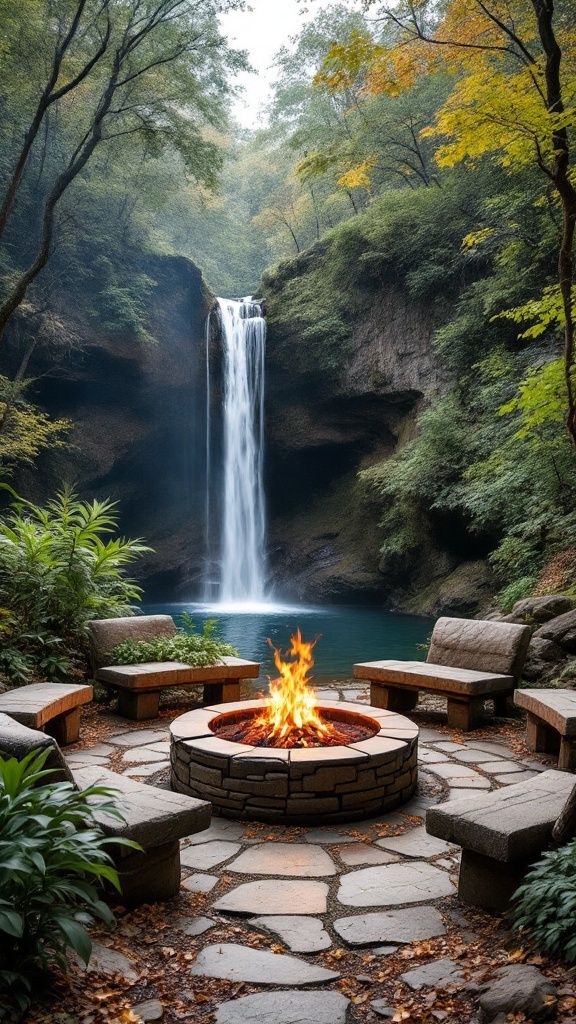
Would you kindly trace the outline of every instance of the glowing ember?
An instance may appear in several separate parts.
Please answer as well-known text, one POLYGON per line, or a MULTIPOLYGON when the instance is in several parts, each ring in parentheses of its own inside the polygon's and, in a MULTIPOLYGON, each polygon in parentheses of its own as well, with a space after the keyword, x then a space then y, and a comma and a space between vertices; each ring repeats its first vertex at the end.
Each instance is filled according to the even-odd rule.
POLYGON ((304 642, 299 629, 292 638, 288 655, 293 661, 283 661, 280 649, 274 648, 274 662, 280 676, 270 682, 270 697, 263 713, 246 721, 241 741, 248 744, 286 748, 291 747, 330 746, 350 743, 350 736, 345 728, 339 728, 323 716, 317 707, 316 692, 309 687, 308 675, 314 664, 312 652, 316 642, 304 642))

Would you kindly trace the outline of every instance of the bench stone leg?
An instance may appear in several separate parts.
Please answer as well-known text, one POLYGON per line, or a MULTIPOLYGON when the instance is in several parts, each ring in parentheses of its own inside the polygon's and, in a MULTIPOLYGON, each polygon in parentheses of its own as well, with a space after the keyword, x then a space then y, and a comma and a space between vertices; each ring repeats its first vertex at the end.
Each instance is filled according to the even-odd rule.
POLYGON ((230 681, 223 683, 204 683, 204 704, 214 704, 235 702, 240 700, 240 679, 230 681))
POLYGON ((479 726, 483 715, 483 699, 478 699, 467 701, 456 700, 448 696, 447 702, 448 722, 449 727, 459 731, 468 731, 479 726))
POLYGON ((177 839, 158 846, 153 847, 143 852, 130 852, 125 856, 120 856, 116 863, 122 888, 121 902, 128 907, 134 907, 144 903, 161 901, 176 895, 179 889, 181 872, 180 857, 180 845, 177 839))
POLYGON ((512 895, 522 882, 530 864, 537 858, 506 863, 470 850, 463 849, 459 874, 458 897, 462 902, 500 913, 507 909, 512 895))
POLYGON ((392 711, 401 712, 409 712, 415 708, 418 700, 418 690, 404 689, 396 687, 385 686, 376 681, 371 681, 370 686, 370 702, 372 706, 392 711))
POLYGON ((122 716, 134 720, 141 721, 158 717, 159 705, 159 691, 138 692, 133 690, 125 690, 121 689, 119 692, 118 707, 118 713, 122 716))
POLYGON ((576 771, 576 742, 573 738, 561 737, 560 748, 558 762, 558 769, 572 772, 576 771))
POLYGON ((79 739, 80 725, 80 708, 77 707, 58 716, 46 724, 45 730, 47 734, 53 737, 60 746, 64 746, 75 742, 79 739))
POLYGON ((555 754, 559 752, 560 740, 559 735, 556 730, 551 728, 535 716, 529 712, 527 714, 527 730, 526 739, 529 749, 536 752, 555 754))

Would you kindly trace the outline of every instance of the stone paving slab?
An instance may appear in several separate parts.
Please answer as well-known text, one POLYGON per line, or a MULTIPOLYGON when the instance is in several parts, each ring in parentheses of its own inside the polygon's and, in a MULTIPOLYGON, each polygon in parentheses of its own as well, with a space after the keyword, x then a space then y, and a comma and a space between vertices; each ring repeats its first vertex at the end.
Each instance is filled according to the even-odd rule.
POLYGON ((426 858, 448 853, 456 850, 452 845, 427 834, 424 824, 398 836, 383 838, 376 841, 376 846, 410 857, 426 858))
POLYGON ((183 917, 178 918, 174 925, 182 932, 189 936, 196 936, 201 935, 215 926, 215 922, 211 918, 204 916, 194 916, 189 918, 183 917))
POLYGON ((319 847, 311 844, 274 842, 262 844, 245 851, 227 867, 228 871, 246 874, 259 874, 279 876, 304 877, 308 878, 336 875, 336 867, 331 857, 319 847))
POLYGON ((321 984, 339 979, 340 975, 336 972, 307 963, 297 958, 283 954, 275 954, 268 950, 261 950, 232 943, 220 943, 206 947, 200 951, 190 970, 190 974, 250 983, 269 985, 290 985, 296 987, 314 984, 321 984))
POLYGON ((349 843, 354 840, 345 833, 328 830, 320 828, 313 828, 308 830, 304 838, 308 843, 331 844, 349 843))
POLYGON ((510 785, 526 781, 536 777, 539 773, 535 771, 522 770, 514 773, 498 775, 493 776, 495 781, 502 785, 510 785))
POLYGON ((163 761, 159 762, 157 761, 150 764, 146 764, 134 765, 124 770, 123 775, 137 778, 144 777, 149 777, 159 772, 167 769, 167 762, 163 761))
POLYGON ((420 966, 402 974, 401 978, 410 988, 417 991, 424 987, 444 988, 451 985, 457 986, 463 979, 463 975, 459 965, 450 959, 446 958, 420 966))
MULTIPOLYGON (((158 761, 160 760, 160 754, 157 750, 153 750, 145 746, 138 746, 134 748, 128 748, 122 756, 122 761, 126 763, 142 763, 158 761)), ((169 760, 165 757, 165 761, 169 760)))
POLYGON ((220 898, 214 905, 214 909, 229 913, 247 915, 289 915, 296 909, 309 915, 324 914, 327 910, 328 885, 323 882, 302 880, 298 881, 263 879, 242 884, 220 898))
POLYGON ((189 876, 183 880, 182 885, 191 892, 210 892, 215 887, 219 880, 217 876, 196 873, 189 876))
POLYGON ((422 902, 453 894, 456 889, 446 872, 423 861, 407 863, 398 863, 361 869, 341 876, 337 898, 341 905, 363 907, 394 906, 422 902))
POLYGON ((203 831, 186 838, 181 845, 188 846, 202 844, 215 840, 223 839, 233 841, 240 839, 246 831, 248 826, 245 824, 222 818, 213 817, 210 826, 203 831))
POLYGON ((427 939, 445 934, 445 928, 440 913, 435 907, 408 908, 385 912, 376 912, 340 918, 334 922, 334 930, 350 947, 363 947, 378 943, 408 943, 427 939))
POLYGON ((306 992, 278 991, 273 993, 264 993, 241 997, 221 1005, 216 1012, 216 1024, 346 1024, 347 1010, 350 1001, 339 992, 306 992))
POLYGON ((354 843, 339 848, 338 852, 341 859, 346 866, 351 867, 364 866, 389 863, 399 860, 398 856, 382 849, 378 849, 374 846, 361 843, 354 843))
POLYGON ((318 952, 330 948, 332 944, 330 937, 325 930, 321 919, 299 915, 281 915, 277 916, 263 916, 252 919, 250 923, 257 927, 261 927, 278 935, 291 952, 309 953, 318 952))
POLYGON ((165 741, 168 733, 168 724, 165 729, 137 729, 108 737, 109 742, 122 747, 131 747, 163 741, 165 741))
POLYGON ((500 759, 483 762, 481 764, 482 771, 491 774, 503 774, 518 773, 524 770, 523 766, 517 762, 509 760, 500 759))
POLYGON ((214 841, 196 846, 190 846, 181 850, 181 864, 186 867, 204 870, 212 868, 234 856, 241 848, 241 844, 224 841, 214 841))

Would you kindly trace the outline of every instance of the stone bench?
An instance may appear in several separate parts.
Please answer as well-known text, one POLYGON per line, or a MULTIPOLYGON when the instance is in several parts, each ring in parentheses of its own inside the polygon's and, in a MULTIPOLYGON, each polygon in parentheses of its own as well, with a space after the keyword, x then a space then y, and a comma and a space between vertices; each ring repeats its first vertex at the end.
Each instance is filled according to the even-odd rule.
POLYGON ((4 713, 23 725, 39 730, 43 730, 55 738, 61 746, 76 742, 79 738, 80 720, 80 707, 93 699, 93 689, 89 685, 43 682, 22 686, 0 694, 0 713, 4 713))
POLYGON ((546 847, 551 838, 554 826, 575 787, 576 779, 568 774, 552 769, 528 780, 486 793, 471 794, 428 809, 426 815, 426 831, 432 835, 462 847, 458 896, 464 902, 497 912, 505 910, 513 893, 521 883, 528 868, 546 847))
POLYGON ((515 691, 514 698, 515 704, 525 710, 527 715, 527 744, 530 750, 550 754, 558 754, 558 769, 566 771, 576 771, 576 691, 569 689, 524 689, 515 691))
POLYGON ((158 636, 174 636, 177 632, 173 619, 167 615, 153 615, 112 619, 94 620, 89 623, 95 678, 107 686, 118 690, 118 712, 125 717, 139 721, 158 717, 160 690, 172 687, 185 687, 202 685, 204 689, 204 702, 211 704, 240 700, 240 681, 245 678, 258 678, 260 664, 233 657, 224 657, 215 665, 197 669, 184 663, 174 661, 146 663, 134 665, 110 665, 111 652, 119 644, 127 640, 149 640, 158 636))
POLYGON ((530 639, 531 627, 515 624, 443 617, 436 621, 426 662, 393 660, 354 664, 354 677, 371 681, 370 704, 401 713, 409 712, 416 706, 419 691, 433 692, 447 698, 448 724, 451 728, 466 731, 479 725, 485 699, 493 699, 496 714, 505 714, 507 701, 518 682, 530 639))
MULTIPOLYGON (((118 800, 125 822, 99 812, 97 817, 104 832, 111 836, 122 836, 137 842, 144 848, 141 852, 122 847, 110 848, 121 878, 123 902, 129 906, 166 899, 177 894, 180 884, 180 839, 208 828, 211 816, 211 803, 170 791, 139 783, 100 766, 78 769, 72 774, 54 739, 20 724, 0 713, 0 755, 20 759, 31 750, 51 748, 46 767, 53 769, 49 782, 68 781, 81 790, 93 785, 104 785, 121 791, 118 800)), ((120 898, 114 889, 113 897, 116 901, 120 898)))

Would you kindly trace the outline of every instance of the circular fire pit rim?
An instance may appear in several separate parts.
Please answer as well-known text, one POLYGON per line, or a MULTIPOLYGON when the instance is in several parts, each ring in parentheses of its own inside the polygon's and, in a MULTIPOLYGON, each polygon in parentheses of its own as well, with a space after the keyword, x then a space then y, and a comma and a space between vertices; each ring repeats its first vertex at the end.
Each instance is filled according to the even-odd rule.
POLYGON ((356 703, 321 700, 320 704, 334 712, 341 704, 347 712, 374 717, 380 729, 374 737, 344 746, 284 748, 259 747, 220 738, 211 731, 210 722, 229 711, 262 707, 263 700, 211 706, 186 713, 173 721, 171 728, 171 783, 175 790, 212 803, 214 813, 226 817, 287 825, 317 826, 362 820, 394 809, 409 800, 417 786, 418 727, 400 714, 356 703))
MULTIPOLYGON (((185 743, 195 746, 203 741, 213 739, 219 743, 219 751, 222 756, 233 756, 250 752, 253 756, 276 757, 281 760, 288 759, 290 754, 308 754, 312 751, 322 751, 325 760, 340 759, 349 750, 352 757, 360 752, 367 754, 384 754, 382 739, 399 741, 399 750, 410 740, 417 739, 419 731, 417 725, 398 713, 358 703, 317 699, 317 707, 336 713, 341 710, 346 715, 356 715, 360 718, 382 723, 372 737, 343 745, 285 748, 269 746, 256 746, 222 738, 213 731, 210 724, 219 718, 231 716, 242 711, 256 711, 267 706, 266 698, 232 702, 193 710, 177 717, 170 725, 171 744, 185 743), (189 721, 194 724, 190 735, 186 734, 189 721)), ((317 760, 319 755, 315 754, 311 759, 317 760)), ((386 752, 392 752, 392 747, 386 752)))

